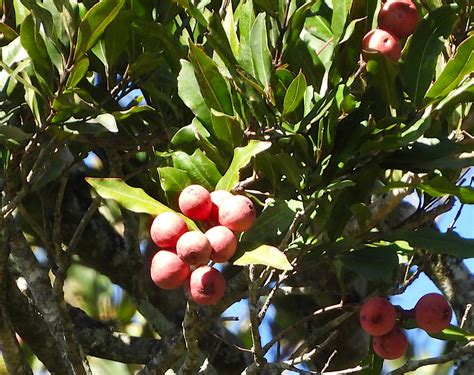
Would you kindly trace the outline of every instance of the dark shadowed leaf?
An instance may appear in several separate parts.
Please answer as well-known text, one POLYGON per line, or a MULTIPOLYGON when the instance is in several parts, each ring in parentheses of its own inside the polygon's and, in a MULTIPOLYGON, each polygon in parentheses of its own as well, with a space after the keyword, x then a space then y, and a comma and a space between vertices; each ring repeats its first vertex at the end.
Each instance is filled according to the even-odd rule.
POLYGON ((456 14, 457 5, 452 5, 438 8, 430 12, 419 24, 413 36, 409 39, 408 46, 404 50, 403 59, 400 65, 400 71, 403 83, 407 92, 416 104, 420 104, 424 96, 432 81, 434 70, 436 66, 438 57, 444 45, 443 39, 449 36, 458 18, 456 14))

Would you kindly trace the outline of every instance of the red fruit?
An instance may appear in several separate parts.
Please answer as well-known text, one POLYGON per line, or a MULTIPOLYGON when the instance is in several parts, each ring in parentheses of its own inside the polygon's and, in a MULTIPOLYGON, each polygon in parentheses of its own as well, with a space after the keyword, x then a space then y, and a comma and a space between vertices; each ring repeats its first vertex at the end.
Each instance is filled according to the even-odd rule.
POLYGON ((234 254, 236 250, 237 246, 237 240, 234 234, 231 230, 224 226, 216 226, 206 231, 205 236, 207 237, 212 249, 212 252, 210 258, 212 260, 219 263, 228 261, 234 254))
POLYGON ((211 246, 206 236, 202 232, 196 231, 191 231, 183 234, 179 239, 176 245, 176 250, 177 254, 182 260, 191 265, 196 265, 208 263, 212 250, 211 246))
POLYGON ((240 195, 235 195, 224 201, 219 208, 218 218, 220 224, 236 232, 241 232, 250 229, 256 218, 256 211, 253 202, 247 197, 240 195))
POLYGON ((385 55, 394 61, 398 61, 401 55, 401 46, 399 42, 396 37, 387 31, 379 29, 375 29, 370 31, 365 35, 363 39, 362 46, 363 50, 371 52, 378 52, 385 55))
POLYGON ((212 204, 209 192, 203 187, 199 185, 188 185, 180 194, 178 200, 179 207, 182 213, 188 217, 194 220, 204 220, 208 219, 211 211, 212 204))
POLYGON ((378 27, 391 33, 400 39, 405 38, 412 34, 416 28, 419 21, 419 16, 418 11, 414 3, 410 0, 388 0, 381 9, 378 16, 378 27))
POLYGON ((193 301, 201 305, 212 305, 219 301, 223 297, 226 285, 223 275, 217 270, 208 266, 203 266, 194 270, 191 274, 188 287, 189 293, 193 301))
POLYGON ((399 327, 395 327, 395 328, 385 335, 376 337, 373 338, 373 347, 374 351, 378 356, 382 358, 391 360, 399 358, 403 356, 407 350, 408 344, 407 338, 403 332, 399 327))
POLYGON ((189 265, 182 261, 174 252, 166 250, 161 250, 156 253, 153 258, 151 264, 150 274, 153 281, 156 285, 163 289, 175 289, 180 287, 190 275, 190 270, 189 265))
POLYGON ((210 194, 212 205, 211 211, 209 219, 213 225, 217 225, 219 224, 218 217, 219 208, 222 203, 233 196, 234 195, 229 192, 224 190, 217 190, 210 193, 210 194))
POLYGON ((172 212, 165 212, 160 214, 154 219, 150 229, 150 234, 153 241, 158 247, 163 248, 175 248, 177 241, 183 233, 187 232, 188 228, 184 220, 181 216, 176 213, 172 212))
POLYGON ((449 304, 443 295, 435 293, 429 293, 420 298, 415 307, 415 319, 419 327, 430 333, 438 333, 449 326, 452 316, 452 310, 449 304))
POLYGON ((362 305, 359 316, 361 325, 365 332, 373 336, 381 336, 386 334, 392 330, 396 322, 396 311, 394 307, 387 299, 379 297, 374 297, 369 299, 362 305))

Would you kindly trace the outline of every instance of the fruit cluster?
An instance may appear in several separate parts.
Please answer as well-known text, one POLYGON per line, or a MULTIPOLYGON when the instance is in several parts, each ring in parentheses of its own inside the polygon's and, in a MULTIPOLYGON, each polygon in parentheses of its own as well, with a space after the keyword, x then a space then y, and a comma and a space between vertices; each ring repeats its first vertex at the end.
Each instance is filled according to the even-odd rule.
POLYGON ((398 61, 401 55, 401 45, 398 39, 404 39, 413 33, 417 26, 419 19, 418 11, 414 3, 410 0, 388 0, 383 5, 378 14, 378 28, 370 31, 364 36, 362 44, 363 50, 379 52, 385 55, 394 61, 398 61))
POLYGON ((387 299, 380 297, 373 297, 364 302, 360 311, 360 323, 365 332, 373 336, 373 350, 380 357, 384 359, 396 359, 403 356, 408 346, 408 342, 406 337, 400 327, 400 320, 414 318, 417 326, 423 329, 428 333, 438 333, 449 326, 452 316, 452 310, 449 304, 442 295, 435 293, 429 293, 422 297, 417 303, 414 309, 407 311, 401 309, 396 309, 387 299), (397 318, 397 311, 402 315, 397 318))
POLYGON ((250 229, 256 218, 256 212, 253 202, 245 196, 232 194, 228 191, 218 190, 210 192, 200 185, 190 185, 181 192, 178 199, 178 204, 181 211, 189 219, 202 221, 204 225, 208 230, 204 233, 198 230, 189 231, 187 224, 181 215, 172 211, 159 214, 154 220, 151 226, 150 232, 153 242, 158 246, 159 250, 152 259, 150 272, 153 282, 162 289, 175 289, 185 285, 192 300, 201 305, 212 305, 221 299, 224 294, 225 286, 225 279, 218 270, 206 264, 210 261, 219 263, 228 261, 235 253, 237 246, 237 239, 236 234, 250 229))

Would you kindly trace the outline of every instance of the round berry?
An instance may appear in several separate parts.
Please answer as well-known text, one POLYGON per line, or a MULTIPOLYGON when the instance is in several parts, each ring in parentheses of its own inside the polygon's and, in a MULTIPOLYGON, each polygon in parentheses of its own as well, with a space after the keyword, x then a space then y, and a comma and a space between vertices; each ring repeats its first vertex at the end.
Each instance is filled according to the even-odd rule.
POLYGON ((219 263, 228 261, 234 254, 236 250, 237 246, 237 240, 234 234, 231 230, 224 226, 216 226, 209 229, 205 234, 211 246, 212 250, 210 258, 212 260, 219 263))
POLYGON ((194 220, 207 220, 209 217, 211 211, 212 205, 210 194, 205 188, 200 185, 188 185, 180 194, 178 200, 178 204, 180 209, 183 214, 190 218, 194 220))
POLYGON ((189 230, 183 218, 178 214, 174 212, 165 212, 158 215, 153 221, 150 230, 150 234, 153 241, 159 248, 174 248, 180 236, 189 230))
POLYGON ((394 307, 387 299, 379 297, 373 297, 364 302, 361 308, 359 317, 360 319, 360 323, 365 332, 373 336, 381 336, 386 334, 392 330, 396 322, 396 311, 394 307))
POLYGON ((250 229, 255 221, 256 217, 256 211, 253 202, 247 197, 240 195, 235 195, 226 200, 220 205, 218 215, 219 223, 236 232, 241 232, 250 229))
POLYGON ((397 359, 403 356, 407 349, 408 345, 408 341, 405 335, 402 330, 398 327, 394 327, 390 332, 382 336, 378 336, 373 338, 373 348, 375 353, 381 358, 390 360, 397 359))
POLYGON ((365 35, 363 39, 362 46, 363 50, 370 52, 377 52, 387 56, 389 58, 394 61, 398 61, 401 55, 401 46, 399 42, 396 37, 389 32, 384 30, 379 29, 375 29, 370 31, 365 35))
POLYGON ((190 270, 189 265, 182 261, 174 252, 167 250, 161 250, 156 253, 152 259, 150 272, 151 278, 156 285, 163 289, 175 289, 180 287, 190 275, 190 270))
POLYGON ((449 326, 452 316, 452 309, 444 296, 437 293, 429 293, 420 298, 415 307, 415 319, 418 326, 429 333, 438 333, 449 326))
POLYGON ((194 270, 191 274, 189 281, 188 291, 193 301, 201 305, 212 305, 218 302, 223 297, 226 285, 223 275, 217 270, 208 266, 203 266, 194 270))
POLYGON ((211 246, 206 236, 202 232, 196 231, 190 231, 183 234, 179 239, 176 245, 177 254, 182 260, 191 265, 198 265, 207 263, 209 261, 212 250, 211 246))

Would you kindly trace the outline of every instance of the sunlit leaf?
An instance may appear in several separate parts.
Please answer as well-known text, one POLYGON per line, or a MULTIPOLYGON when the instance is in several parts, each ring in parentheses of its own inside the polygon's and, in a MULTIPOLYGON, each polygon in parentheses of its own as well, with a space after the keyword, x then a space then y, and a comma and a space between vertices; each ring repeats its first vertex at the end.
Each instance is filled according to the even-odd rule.
POLYGON ((250 265, 264 265, 272 267, 280 270, 284 270, 289 271, 293 269, 285 254, 277 248, 273 246, 266 245, 262 245, 253 250, 247 251, 232 264, 241 266, 250 265))

